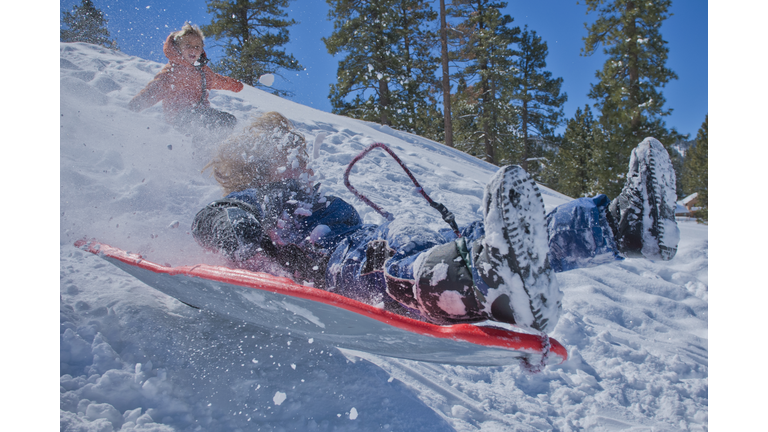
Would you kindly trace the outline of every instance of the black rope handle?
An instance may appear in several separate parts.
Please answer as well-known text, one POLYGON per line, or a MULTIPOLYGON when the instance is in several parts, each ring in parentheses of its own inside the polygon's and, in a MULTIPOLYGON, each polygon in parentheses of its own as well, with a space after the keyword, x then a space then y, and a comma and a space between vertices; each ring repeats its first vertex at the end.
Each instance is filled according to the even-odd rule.
POLYGON ((371 207, 388 220, 393 220, 394 218, 392 214, 384 210, 355 189, 349 182, 349 177, 352 167, 368 153, 375 148, 380 148, 387 152, 401 167, 414 184, 421 195, 426 199, 428 203, 440 213, 444 221, 450 225, 457 237, 461 237, 454 215, 441 203, 436 202, 431 199, 410 171, 401 160, 389 147, 382 143, 374 143, 354 158, 349 164, 344 175, 344 184, 355 196, 371 207))

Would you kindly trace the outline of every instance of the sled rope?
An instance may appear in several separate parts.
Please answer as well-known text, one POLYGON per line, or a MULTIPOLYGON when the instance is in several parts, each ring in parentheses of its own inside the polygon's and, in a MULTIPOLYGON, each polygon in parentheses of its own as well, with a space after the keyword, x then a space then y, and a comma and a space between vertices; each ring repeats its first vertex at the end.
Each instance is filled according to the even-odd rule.
POLYGON ((542 346, 542 356, 538 364, 531 363, 529 358, 525 358, 521 359, 521 365, 523 369, 530 373, 539 373, 543 371, 546 367, 549 362, 549 358, 552 346, 550 338, 546 333, 541 332, 540 334, 542 346))
POLYGON ((542 336, 543 342, 543 354, 541 360, 541 365, 542 369, 546 367, 551 349, 551 343, 550 338, 545 332, 542 336))
POLYGON ((374 143, 355 157, 349 164, 344 175, 344 184, 355 196, 371 207, 388 220, 390 221, 394 219, 393 215, 381 208, 355 189, 349 181, 349 175, 353 166, 373 149, 380 148, 387 152, 401 167, 416 187, 418 192, 426 199, 430 206, 439 211, 443 219, 452 229, 457 237, 461 237, 458 227, 455 221, 455 217, 443 204, 433 201, 423 189, 411 172, 394 152, 389 147, 382 143, 374 143))

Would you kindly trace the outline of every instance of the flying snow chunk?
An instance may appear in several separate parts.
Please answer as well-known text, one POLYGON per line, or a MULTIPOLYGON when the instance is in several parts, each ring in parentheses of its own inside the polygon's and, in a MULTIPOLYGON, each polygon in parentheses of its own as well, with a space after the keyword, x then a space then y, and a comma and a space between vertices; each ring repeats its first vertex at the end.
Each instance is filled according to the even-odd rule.
POLYGON ((465 407, 460 405, 454 405, 451 409, 451 413, 453 417, 462 419, 466 419, 468 414, 469 414, 469 410, 465 407))
POLYGON ((358 417, 358 413, 356 409, 356 408, 352 407, 350 411, 349 418, 350 420, 354 420, 358 417))
POLYGON ((322 144, 327 134, 326 132, 320 132, 315 138, 313 145, 313 159, 316 159, 315 160, 319 158, 319 153, 320 147, 322 144))
POLYGON ((273 83, 275 78, 273 74, 265 74, 261 76, 260 76, 258 81, 263 85, 267 86, 271 86, 273 83))
POLYGON ((282 392, 278 391, 273 398, 273 402, 278 406, 282 404, 286 399, 286 394, 282 392))

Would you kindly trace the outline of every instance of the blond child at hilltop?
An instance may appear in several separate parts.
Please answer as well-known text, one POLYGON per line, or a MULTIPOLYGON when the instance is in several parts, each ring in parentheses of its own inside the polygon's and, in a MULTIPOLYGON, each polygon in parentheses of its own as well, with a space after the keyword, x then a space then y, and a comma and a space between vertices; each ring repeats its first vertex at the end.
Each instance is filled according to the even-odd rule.
POLYGON ((235 79, 217 74, 206 65, 208 61, 204 49, 204 34, 198 27, 186 22, 181 30, 170 34, 164 43, 163 51, 169 61, 148 85, 128 103, 128 107, 135 112, 141 111, 162 101, 166 121, 181 130, 193 125, 207 129, 233 128, 238 121, 234 115, 211 108, 208 99, 208 90, 217 89, 239 92, 243 89, 243 84, 235 79))

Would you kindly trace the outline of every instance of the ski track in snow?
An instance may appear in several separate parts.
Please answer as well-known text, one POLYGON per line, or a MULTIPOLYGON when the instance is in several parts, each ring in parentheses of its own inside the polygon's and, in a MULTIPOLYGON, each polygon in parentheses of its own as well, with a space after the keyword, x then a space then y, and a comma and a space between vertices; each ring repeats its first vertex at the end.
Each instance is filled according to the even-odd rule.
MULTIPOLYGON (((501 367, 466 367, 423 363, 337 349, 306 338, 272 332, 193 309, 142 284, 100 258, 71 246, 78 238, 92 238, 143 255, 156 262, 177 265, 194 263, 223 264, 219 256, 201 251, 188 232, 195 212, 222 193, 207 173, 201 173, 215 144, 195 142, 164 124, 160 104, 139 114, 127 110, 126 104, 163 65, 91 45, 61 43, 60 290, 60 429, 68 431, 140 430, 144 431, 357 430, 451 431, 708 430, 708 230, 690 221, 680 221, 681 242, 677 256, 667 263, 634 259, 557 275, 564 294, 562 316, 552 335, 568 348, 570 360, 533 376, 516 365, 501 367)), ((366 222, 381 223, 383 218, 352 196, 343 185, 343 170, 353 157, 375 141, 387 143, 406 163, 430 196, 450 208, 460 225, 480 218, 483 186, 497 168, 465 154, 411 134, 318 111, 246 86, 241 93, 211 91, 212 106, 235 114, 243 127, 251 116, 274 110, 290 118, 310 144, 321 133, 326 134, 313 163, 324 190, 352 202, 366 222)), ((375 151, 355 166, 351 178, 353 185, 390 213, 438 229, 447 226, 417 193, 395 162, 382 152, 375 151)), ((570 198, 542 186, 541 191, 548 211, 570 198)))

